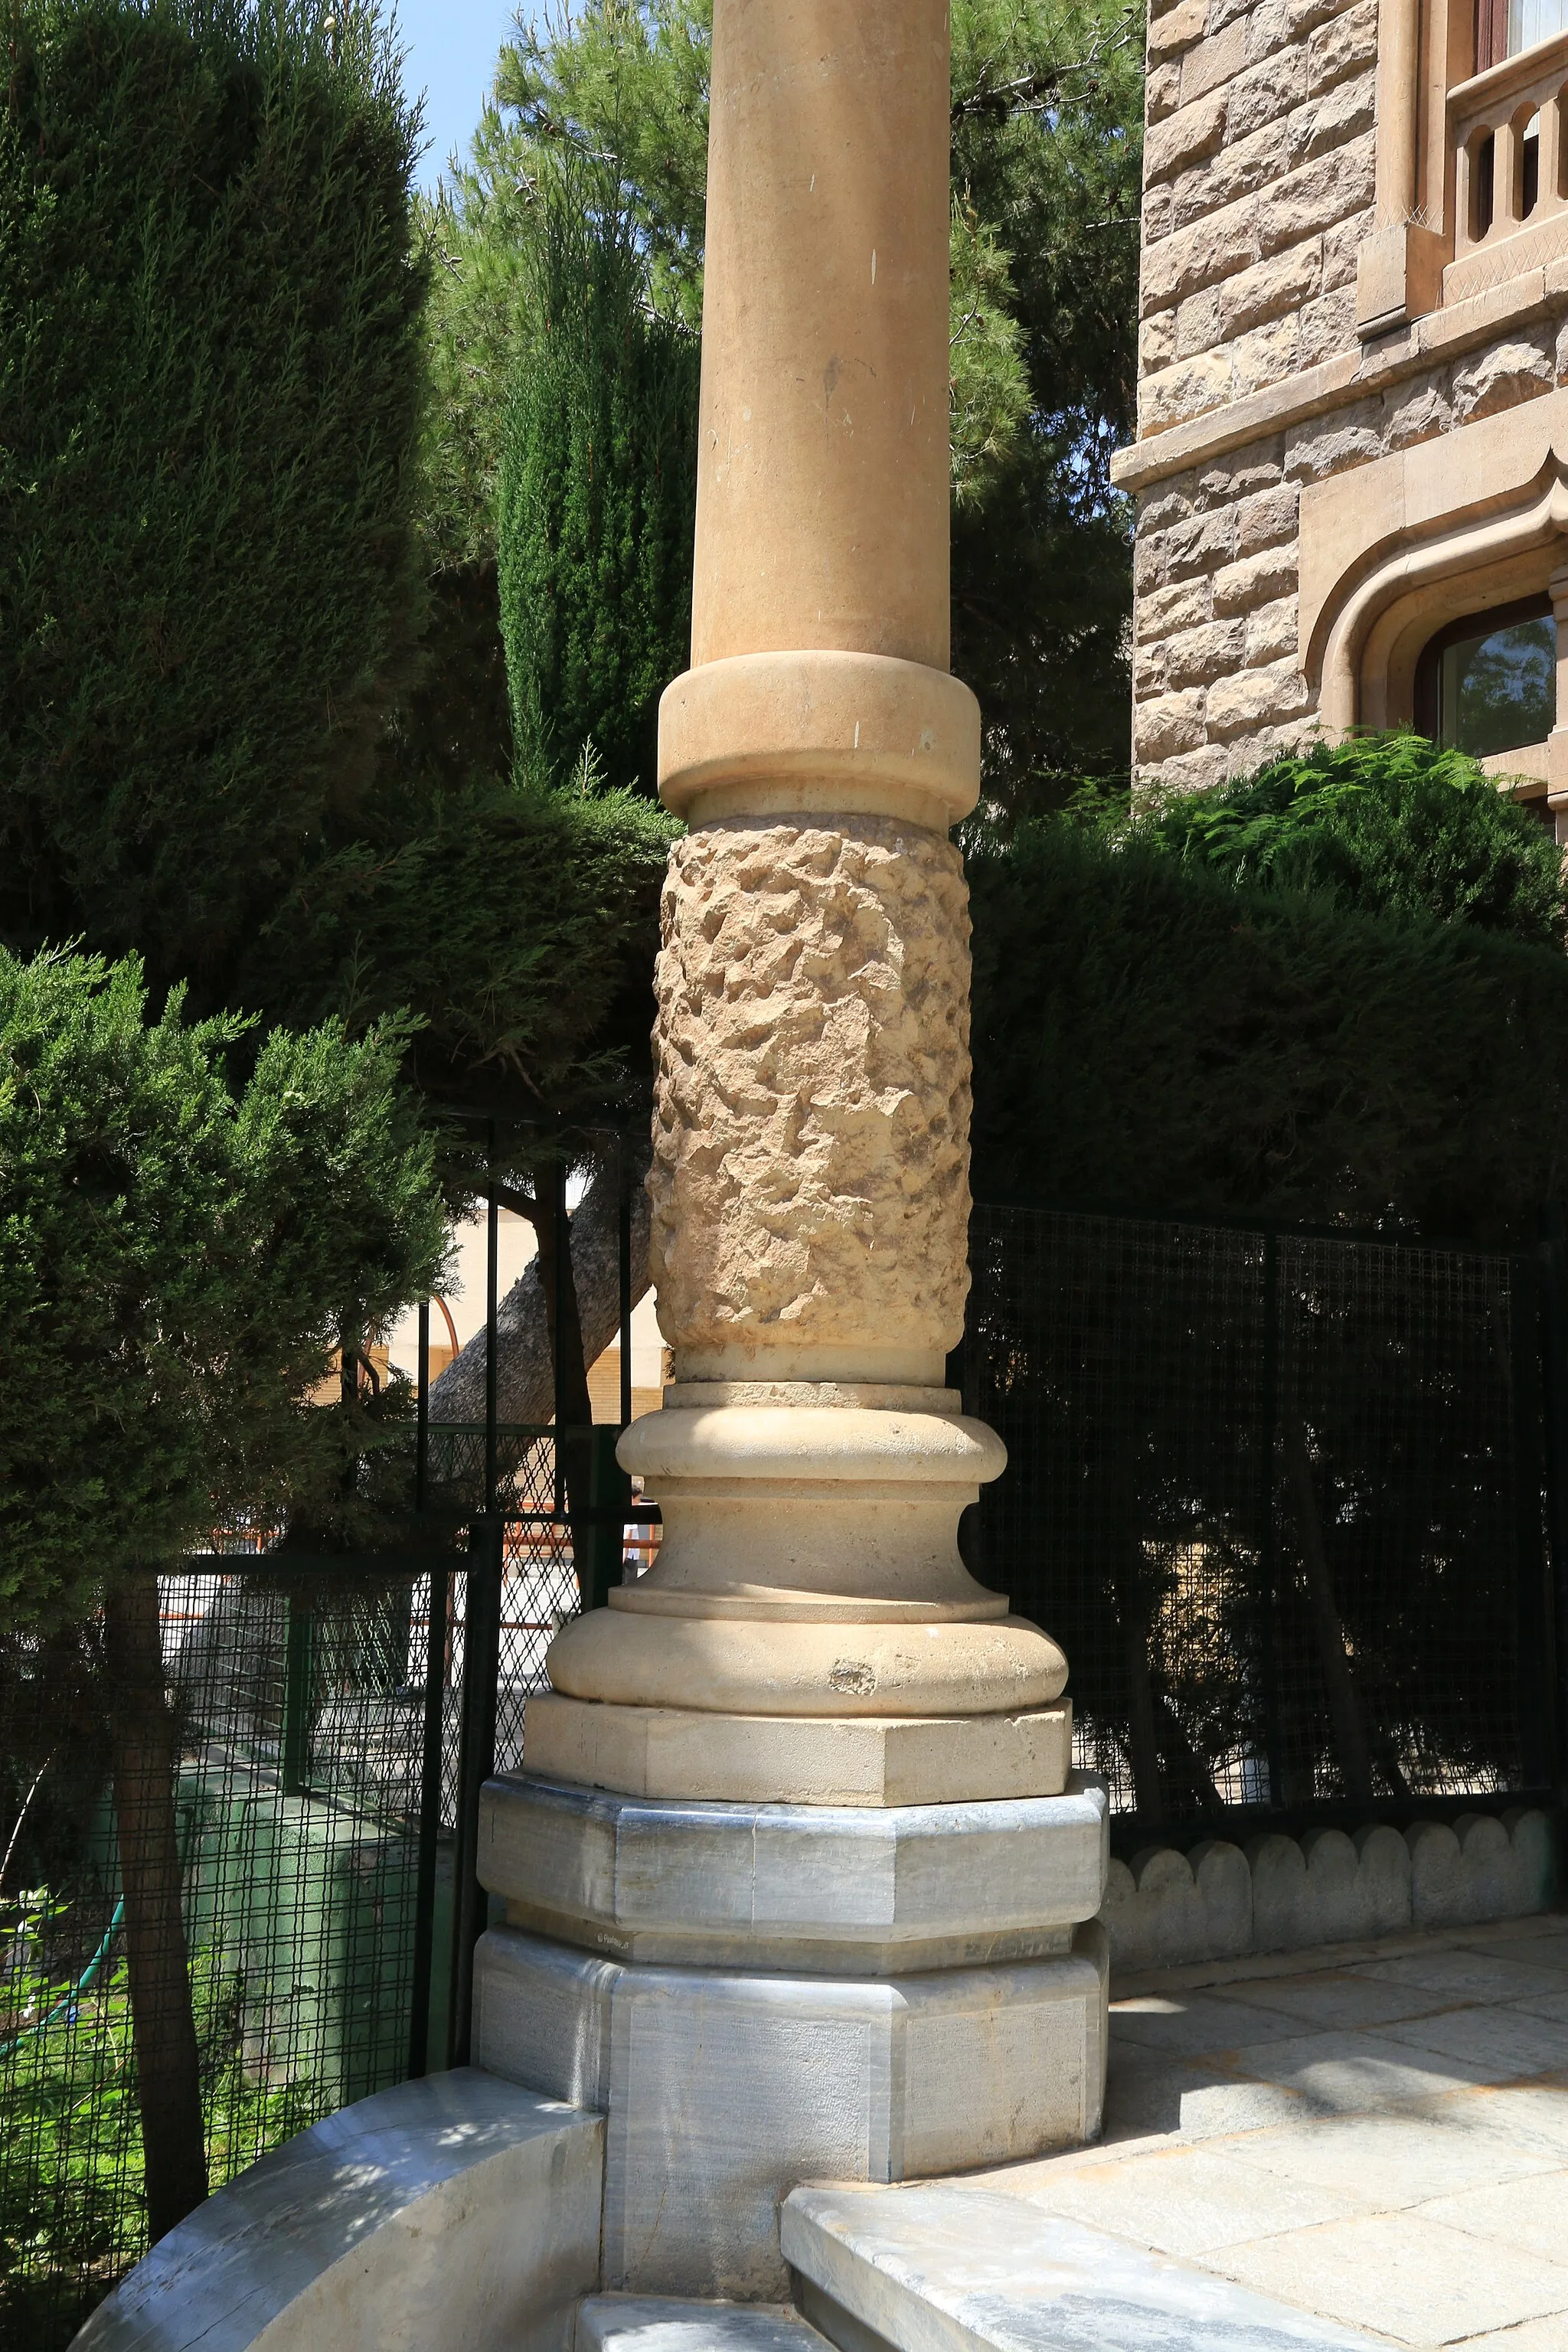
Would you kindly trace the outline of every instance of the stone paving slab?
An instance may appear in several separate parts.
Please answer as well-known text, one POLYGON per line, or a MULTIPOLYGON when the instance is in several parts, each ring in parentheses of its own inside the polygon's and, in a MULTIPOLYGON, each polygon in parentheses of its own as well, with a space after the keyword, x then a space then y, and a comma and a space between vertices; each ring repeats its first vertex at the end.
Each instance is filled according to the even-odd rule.
POLYGON ((1568 1916, 1173 1971, 1113 1989, 1106 2133, 1098 2147, 973 2178, 963 2189, 1019 2200, 1049 2217, 1185 2263, 1371 2339, 1417 2352, 1568 2352, 1568 1916))
POLYGON ((803 2311, 844 2352, 1376 2352, 1369 2339, 1215 2273, 1134 2250, 1124 2240, 1053 2214, 1030 2214, 1018 2200, 946 2183, 878 2189, 796 2189, 781 2210, 781 2238, 803 2311))
POLYGON ((585 2300, 578 2308, 574 2352, 832 2352, 832 2348, 793 2308, 599 2294, 585 2300))

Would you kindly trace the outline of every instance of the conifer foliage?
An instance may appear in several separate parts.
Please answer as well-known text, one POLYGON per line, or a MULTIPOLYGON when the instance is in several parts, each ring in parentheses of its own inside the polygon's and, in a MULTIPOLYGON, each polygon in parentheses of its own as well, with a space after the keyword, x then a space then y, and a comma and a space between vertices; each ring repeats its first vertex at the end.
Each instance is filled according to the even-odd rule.
POLYGON ((413 246, 409 191, 418 124, 400 95, 395 55, 374 6, 342 0, 0 0, 9 55, 0 120, 0 932, 16 948, 81 935, 111 952, 138 948, 158 982, 190 979, 206 1002, 220 1002, 228 961, 313 839, 363 793, 388 701, 409 665, 421 603, 412 486, 422 407, 424 267, 413 246))
POLYGON ((545 173, 531 257, 531 331, 519 345, 504 431, 498 518, 500 607, 518 751, 561 779, 591 740, 610 784, 654 787, 658 698, 669 679, 687 666, 695 500, 699 346, 696 337, 645 302, 645 262, 613 177, 570 152, 545 173))
POLYGON ((234 1078, 230 1050, 247 1024, 229 1015, 190 1023, 178 994, 151 1019, 140 964, 51 952, 22 962, 0 950, 0 1326, 6 1333, 7 1411, 0 1413, 0 1614, 9 1622, 47 1627, 81 1612, 129 1571, 169 1564, 235 1510, 277 1513, 328 1486, 341 1505, 342 1435, 336 1417, 303 1401, 325 1375, 345 1320, 375 1325, 428 1291, 444 1260, 445 1216, 432 1173, 432 1148, 397 1077, 403 1040, 394 1028, 350 1041, 337 1024, 267 1036, 248 1078, 234 1078))
POLYGON ((1532 814, 1502 798, 1476 763, 1405 734, 1317 748, 1215 792, 1177 796, 1131 817, 1092 808, 1022 824, 1008 845, 983 835, 968 856, 974 919, 975 1190, 979 1195, 1159 1214, 1177 1211, 1397 1225, 1492 1247, 1530 1244, 1540 1211, 1568 1181, 1568 961, 1563 954, 1563 867, 1556 845, 1532 814))

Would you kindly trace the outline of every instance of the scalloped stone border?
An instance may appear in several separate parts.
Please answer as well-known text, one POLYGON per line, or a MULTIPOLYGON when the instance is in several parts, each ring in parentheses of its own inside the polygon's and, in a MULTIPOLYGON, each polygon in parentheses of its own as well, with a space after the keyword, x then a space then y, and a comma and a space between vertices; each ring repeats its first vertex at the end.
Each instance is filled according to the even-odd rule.
POLYGON ((1552 1817, 1539 1809, 1522 1808, 1500 1815, 1466 1813, 1453 1824, 1419 1821, 1403 1832, 1384 1822, 1350 1833, 1335 1828, 1313 1829, 1300 1841, 1277 1832, 1254 1838, 1245 1845, 1207 1839, 1186 1853, 1167 1846, 1149 1846, 1127 1863, 1111 1861, 1101 1915, 1115 1970, 1145 1969, 1367 1939, 1399 1932, 1471 1926, 1533 1915, 1550 1908, 1559 1888, 1557 1838, 1552 1817))

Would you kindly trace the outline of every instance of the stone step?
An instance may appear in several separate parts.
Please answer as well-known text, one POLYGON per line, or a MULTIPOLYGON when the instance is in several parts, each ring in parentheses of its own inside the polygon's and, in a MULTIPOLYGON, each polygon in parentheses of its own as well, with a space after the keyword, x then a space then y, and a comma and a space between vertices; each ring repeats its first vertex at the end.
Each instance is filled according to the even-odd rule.
POLYGON ((780 2233, 802 2313, 844 2352, 1376 2352, 1378 2339, 1349 2332, 1196 2268, 1153 2254, 1005 2195, 948 2184, 890 2189, 794 2190, 783 2207, 780 2233))
POLYGON ((574 2352, 832 2352, 832 2347, 791 2307, 602 2294, 586 2299, 578 2309, 574 2352))

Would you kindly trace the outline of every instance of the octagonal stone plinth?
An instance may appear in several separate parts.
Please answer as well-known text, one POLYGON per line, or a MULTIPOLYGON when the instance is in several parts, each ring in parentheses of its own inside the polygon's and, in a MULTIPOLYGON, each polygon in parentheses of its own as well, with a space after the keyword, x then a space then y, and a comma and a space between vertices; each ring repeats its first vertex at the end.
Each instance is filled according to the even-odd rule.
POLYGON ((480 2066, 544 2094, 607 2112, 602 2284, 615 2291, 785 2301, 789 2276, 778 2244, 781 2200, 801 2180, 894 2182, 1005 2163, 1081 2143, 1099 2130, 1105 2076, 1106 1958, 1103 1934, 1094 1924, 1078 1931, 1074 1951, 1043 1960, 877 1979, 789 1976, 715 1969, 625 1966, 507 1927, 489 1931, 475 1958, 474 2057, 480 2066))
POLYGON ((506 1898, 509 1924, 629 1962, 782 1969, 794 1972, 876 1976, 1055 1956, 1069 1950, 1073 1928, 1100 1911, 1109 1866, 1106 1795, 1099 1780, 1075 1772, 1062 1796, 878 1809, 646 1800, 519 1776, 490 1782, 481 1800, 479 1870, 486 1887, 506 1898))

